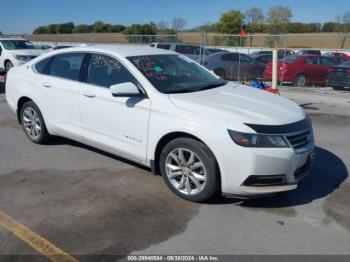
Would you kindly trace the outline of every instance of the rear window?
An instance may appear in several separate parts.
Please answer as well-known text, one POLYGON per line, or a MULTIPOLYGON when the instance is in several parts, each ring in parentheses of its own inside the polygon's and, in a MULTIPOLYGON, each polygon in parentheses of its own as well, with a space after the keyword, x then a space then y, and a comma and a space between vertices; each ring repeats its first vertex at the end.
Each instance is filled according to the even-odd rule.
POLYGON ((48 65, 51 58, 51 57, 44 59, 39 62, 34 65, 36 66, 34 66, 37 72, 43 74, 47 74, 48 72, 48 65))
POLYGON ((177 45, 175 49, 175 51, 182 54, 186 54, 199 55, 200 53, 200 47, 187 45, 177 45))
POLYGON ((169 50, 171 46, 170 44, 159 44, 158 43, 157 48, 168 50, 169 50))

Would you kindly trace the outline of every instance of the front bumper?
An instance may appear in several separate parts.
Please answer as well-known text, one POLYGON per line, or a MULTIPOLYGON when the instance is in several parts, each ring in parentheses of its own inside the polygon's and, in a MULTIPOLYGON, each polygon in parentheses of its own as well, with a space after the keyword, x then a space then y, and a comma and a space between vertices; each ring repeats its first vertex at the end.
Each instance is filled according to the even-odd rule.
POLYGON ((221 151, 226 153, 222 153, 218 160, 221 173, 221 179, 222 183, 221 187, 224 195, 230 195, 246 197, 259 196, 297 189, 298 182, 308 174, 314 160, 314 144, 312 139, 305 149, 297 152, 294 148, 246 148, 235 145, 232 141, 219 145, 221 151))

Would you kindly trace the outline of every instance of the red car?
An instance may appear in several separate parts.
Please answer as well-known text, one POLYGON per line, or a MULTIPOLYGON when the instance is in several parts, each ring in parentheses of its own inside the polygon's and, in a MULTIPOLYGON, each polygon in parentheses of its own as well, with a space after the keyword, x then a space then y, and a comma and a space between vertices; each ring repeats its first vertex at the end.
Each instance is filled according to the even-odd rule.
MULTIPOLYGON (((283 83, 291 83, 295 86, 302 87, 308 84, 315 85, 325 85, 328 72, 334 66, 338 64, 333 58, 329 56, 309 55, 296 55, 298 54, 286 57, 285 61, 280 60, 278 63, 278 80, 283 83)), ((264 78, 268 80, 272 80, 272 64, 268 63, 264 72, 264 78)))
POLYGON ((339 52, 329 52, 325 54, 327 55, 336 57, 340 57, 347 61, 350 61, 350 56, 347 54, 339 52))

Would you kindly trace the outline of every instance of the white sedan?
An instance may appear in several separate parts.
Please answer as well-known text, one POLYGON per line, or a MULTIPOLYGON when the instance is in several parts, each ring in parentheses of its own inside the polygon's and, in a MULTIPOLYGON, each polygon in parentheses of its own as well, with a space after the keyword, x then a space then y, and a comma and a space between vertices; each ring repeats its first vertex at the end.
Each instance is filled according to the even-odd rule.
POLYGON ((224 195, 247 197, 274 193, 295 189, 299 180, 304 177, 313 159, 314 145, 311 122, 302 108, 293 102, 269 93, 225 81, 195 62, 175 52, 147 47, 125 46, 97 46, 69 48, 48 53, 8 72, 6 86, 6 98, 11 109, 16 113, 25 133, 30 140, 36 143, 46 143, 52 135, 66 137, 121 156, 151 168, 154 173, 160 173, 171 190, 181 197, 193 201, 205 201, 219 191, 224 195))

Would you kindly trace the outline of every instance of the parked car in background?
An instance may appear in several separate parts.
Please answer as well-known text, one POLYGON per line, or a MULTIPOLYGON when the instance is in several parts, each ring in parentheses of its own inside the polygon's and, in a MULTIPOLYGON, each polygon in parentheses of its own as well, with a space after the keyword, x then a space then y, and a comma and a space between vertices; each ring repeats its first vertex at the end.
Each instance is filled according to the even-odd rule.
MULTIPOLYGON (((224 194, 245 197, 266 195, 295 189, 301 179, 306 176, 314 158, 314 144, 312 124, 304 110, 294 102, 273 94, 222 80, 211 72, 183 55, 170 51, 147 47, 133 46, 96 46, 67 49, 47 53, 23 66, 14 68, 9 71, 6 84, 6 99, 9 106, 18 119, 28 139, 38 144, 47 142, 51 135, 63 136, 123 157, 148 167, 155 173, 160 173, 168 187, 177 195, 191 201, 205 201, 219 191, 224 194)), ((127 185, 133 191, 133 184, 127 185)))
MULTIPOLYGON (((326 77, 329 69, 332 67, 337 65, 337 62, 332 58, 328 56, 310 55, 304 55, 296 54, 286 57, 285 61, 281 60, 278 63, 278 81, 285 83, 290 83, 298 87, 302 87, 308 84, 315 85, 326 85, 326 77)), ((272 80, 272 64, 268 63, 264 72, 264 78, 268 80, 272 80)))
POLYGON ((254 61, 252 58, 245 54, 233 52, 218 52, 208 56, 206 60, 204 65, 209 69, 215 72, 219 76, 224 79, 231 80, 237 80, 241 81, 250 80, 257 78, 262 78, 262 77, 266 64, 254 61))
POLYGON ((250 54, 249 56, 254 60, 259 63, 268 64, 266 63, 272 62, 272 54, 250 54))
POLYGON ((328 52, 324 54, 330 56, 331 56, 335 58, 340 64, 347 61, 350 61, 350 56, 347 54, 339 52, 328 52))
POLYGON ((216 48, 206 48, 206 49, 209 53, 210 54, 216 53, 219 52, 230 52, 227 50, 216 48))
POLYGON ((149 46, 156 48, 157 48, 174 51, 178 53, 182 54, 201 64, 205 61, 207 56, 211 53, 205 48, 201 46, 197 45, 188 44, 180 43, 153 43, 149 46))
MULTIPOLYGON (((295 53, 293 50, 287 49, 279 49, 278 52, 278 58, 280 59, 286 56, 287 56, 291 55, 295 53)), ((253 56, 266 55, 271 55, 272 57, 272 50, 259 50, 261 51, 256 51, 249 54, 250 56, 255 57, 253 56)))
POLYGON ((38 49, 33 43, 24 39, 20 38, 12 38, 0 37, 0 71, 8 72, 12 67, 21 65, 35 58, 43 53, 43 51, 38 49))
POLYGON ((303 55, 303 54, 307 55, 305 54, 316 55, 321 55, 321 51, 319 50, 301 50, 296 53, 296 54, 303 55))
POLYGON ((336 90, 350 90, 350 60, 339 65, 335 66, 330 69, 329 68, 327 79, 327 84, 336 90))

